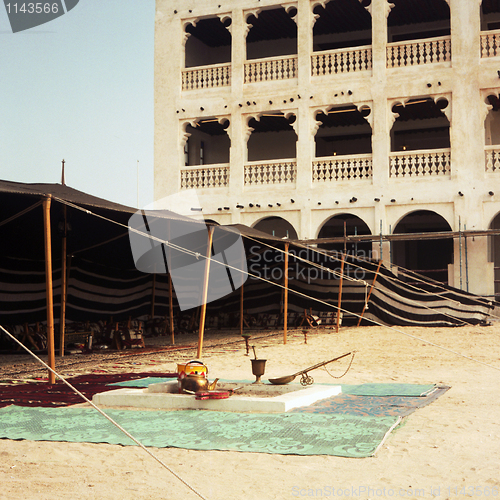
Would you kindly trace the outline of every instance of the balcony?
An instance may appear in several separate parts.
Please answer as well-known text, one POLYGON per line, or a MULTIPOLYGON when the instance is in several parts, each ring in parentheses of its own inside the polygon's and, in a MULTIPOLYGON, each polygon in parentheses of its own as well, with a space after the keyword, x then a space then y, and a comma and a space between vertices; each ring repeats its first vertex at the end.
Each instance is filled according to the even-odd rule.
POLYGON ((389 157, 390 163, 390 177, 400 179, 430 177, 449 177, 451 172, 451 148, 444 149, 424 150, 402 152, 390 153, 389 157))
POLYGON ((210 88, 216 88, 230 86, 231 84, 231 64, 229 63, 215 65, 191 68, 182 70, 182 90, 198 90, 210 88))
POLYGON ((314 53, 311 57, 311 76, 325 76, 329 75, 351 73, 355 72, 368 71, 372 70, 372 51, 371 46, 364 46, 351 49, 338 49, 314 53))
POLYGON ((250 162, 245 165, 244 176, 244 180, 245 186, 267 185, 292 184, 296 183, 296 160, 267 160, 269 161, 250 162))
POLYGON ((244 83, 250 83, 291 79, 297 77, 298 69, 298 59, 296 55, 292 55, 275 58, 253 59, 244 63, 244 83))
POLYGON ((480 37, 481 47, 481 58, 495 57, 500 55, 500 30, 494 30, 486 32, 482 32, 480 37))
POLYGON ((485 146, 485 169, 486 173, 496 173, 500 172, 500 145, 493 145, 491 146, 485 146))
POLYGON ((186 168, 181 170, 181 189, 195 189, 210 188, 227 187, 229 184, 229 164, 221 164, 213 166, 203 166, 186 168))
POLYGON ((429 64, 442 63, 447 63, 451 61, 451 36, 444 36, 414 41, 395 42, 387 44, 387 68, 396 68, 429 64))
POLYGON ((313 161, 312 167, 312 176, 313 182, 357 181, 362 180, 372 180, 372 154, 363 154, 361 155, 352 155, 327 157, 313 161))

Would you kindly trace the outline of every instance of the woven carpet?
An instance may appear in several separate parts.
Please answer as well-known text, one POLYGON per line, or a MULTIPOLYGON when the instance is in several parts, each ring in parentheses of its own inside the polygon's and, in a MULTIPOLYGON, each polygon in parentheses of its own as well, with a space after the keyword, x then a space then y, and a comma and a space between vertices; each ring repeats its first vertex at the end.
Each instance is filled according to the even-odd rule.
MULTIPOLYGON (((146 446, 163 447, 174 447, 197 450, 220 450, 305 455, 330 455, 346 457, 365 457, 373 455, 389 433, 400 421, 400 417, 390 417, 297 413, 271 414, 250 414, 193 410, 168 412, 160 411, 107 410, 106 413, 146 446)), ((133 445, 132 441, 92 408, 38 408, 10 406, 0 410, 0 437, 10 439, 103 443, 133 445)))
MULTIPOLYGON (((428 405, 446 392, 451 387, 445 386, 432 386, 432 390, 427 391, 420 396, 364 396, 354 395, 349 393, 349 388, 343 385, 342 388, 342 394, 334 397, 319 401, 310 406, 298 408, 291 411, 298 412, 329 414, 336 414, 366 416, 395 416, 404 417, 409 415, 418 409, 428 405)), ((383 387, 391 384, 379 384, 383 387)), ((380 388, 383 393, 382 389, 387 389, 387 387, 380 388)), ((416 391, 408 391, 411 393, 416 391)))
MULTIPOLYGON (((327 414, 337 414, 365 416, 406 416, 418 409, 431 403, 447 391, 450 387, 431 384, 424 385, 416 384, 380 384, 341 385, 343 391, 340 395, 319 401, 309 406, 297 408, 292 412, 301 412, 327 414)), ((162 383, 172 379, 157 377, 149 377, 143 379, 123 381, 110 384, 114 386, 143 388, 156 383, 162 383)))
POLYGON ((433 384, 420 385, 422 384, 403 384, 393 383, 389 384, 373 383, 364 383, 366 384, 354 385, 342 385, 342 393, 347 394, 361 396, 393 396, 416 397, 420 397, 430 393, 435 390, 436 386, 433 384))
MULTIPOLYGON (((84 402, 82 398, 61 381, 57 381, 56 385, 39 382, 8 384, 0 384, 0 408, 13 404, 21 406, 52 407, 68 406, 84 402)), ((150 375, 161 377, 162 381, 168 380, 168 377, 176 377, 178 374, 142 372, 142 373, 84 375, 71 378, 68 381, 90 400, 94 394, 116 389, 116 387, 109 384, 137 379, 143 380, 150 375)))
MULTIPOLYGON (((176 447, 197 450, 222 450, 304 455, 329 455, 358 458, 372 456, 402 419, 417 409, 431 403, 450 388, 445 386, 401 384, 365 384, 361 385, 342 385, 343 394, 282 414, 256 414, 191 410, 173 411, 106 410, 107 414, 145 445, 157 447, 176 447)), ((130 445, 135 444, 93 408, 62 408, 46 406, 66 406, 82 402, 80 397, 73 398, 66 385, 48 386, 44 384, 20 384, 10 388, 21 393, 11 395, 17 406, 12 405, 0 409, 0 438, 57 441, 103 443, 130 445), (43 394, 34 394, 32 385, 36 386, 43 394)), ((142 387, 172 379, 173 374, 131 374, 76 377, 70 381, 90 398, 94 393, 114 389, 119 385, 142 387)), ((0 387, 3 405, 9 404, 4 385, 0 387)))

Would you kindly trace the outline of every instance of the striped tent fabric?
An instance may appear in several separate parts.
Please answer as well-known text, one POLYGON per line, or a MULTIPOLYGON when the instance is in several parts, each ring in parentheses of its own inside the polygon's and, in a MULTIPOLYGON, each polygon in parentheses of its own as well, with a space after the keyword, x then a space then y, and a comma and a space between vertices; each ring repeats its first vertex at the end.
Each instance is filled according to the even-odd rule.
MULTIPOLYGON (((149 317, 154 299, 156 316, 169 314, 169 279, 167 274, 142 272, 135 268, 126 226, 135 209, 115 204, 60 185, 41 184, 33 185, 0 181, 0 234, 2 245, 0 252, 0 324, 12 325, 45 321, 46 315, 43 225, 40 201, 46 195, 54 196, 51 212, 54 305, 56 322, 60 316, 61 300, 61 225, 64 203, 68 202, 67 218, 71 228, 68 238, 68 289, 66 315, 68 321, 124 320, 130 318, 149 317)), ((492 311, 494 304, 481 298, 408 272, 399 278, 383 265, 377 273, 378 263, 364 260, 352 255, 344 255, 345 262, 341 301, 342 311, 356 322, 364 307, 371 288, 374 282, 365 318, 392 325, 449 326, 480 323, 486 320, 492 311)), ((250 315, 281 313, 283 304, 284 254, 285 244, 289 245, 288 277, 289 295, 289 311, 299 314, 308 309, 318 312, 336 312, 340 285, 340 257, 291 240, 284 241, 246 226, 222 226, 215 234, 224 239, 224 231, 241 234, 245 246, 246 264, 249 274, 243 286, 245 312, 250 315)), ((209 281, 209 286, 219 298, 207 304, 208 316, 239 315, 241 291, 233 282, 233 292, 222 296, 228 277, 220 273, 209 281)), ((200 284, 191 277, 181 278, 175 285, 183 287, 183 293, 192 294, 192 304, 199 304, 200 284)), ((179 221, 179 215, 159 211, 152 216, 166 220, 179 221)), ((174 314, 180 312, 174 289, 174 314)), ((197 249, 203 256, 204 250, 197 249)))

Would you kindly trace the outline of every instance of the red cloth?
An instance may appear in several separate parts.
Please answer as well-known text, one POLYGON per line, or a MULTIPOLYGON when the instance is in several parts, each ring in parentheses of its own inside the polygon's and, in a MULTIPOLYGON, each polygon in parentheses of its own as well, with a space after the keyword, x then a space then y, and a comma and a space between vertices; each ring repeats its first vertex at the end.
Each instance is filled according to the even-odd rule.
MULTIPOLYGON (((85 401, 68 386, 59 380, 56 384, 38 383, 0 385, 0 408, 13 404, 20 406, 55 407, 74 405, 85 401)), ((176 373, 143 372, 145 373, 108 374, 98 375, 80 375, 66 380, 90 400, 94 394, 118 389, 110 384, 149 377, 177 377, 176 373)))

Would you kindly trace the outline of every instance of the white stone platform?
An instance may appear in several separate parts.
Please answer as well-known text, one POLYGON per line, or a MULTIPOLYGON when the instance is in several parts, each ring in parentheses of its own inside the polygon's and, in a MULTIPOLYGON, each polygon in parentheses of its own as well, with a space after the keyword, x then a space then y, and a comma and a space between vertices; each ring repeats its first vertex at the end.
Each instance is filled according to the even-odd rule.
MULTIPOLYGON (((258 386, 260 392, 265 391, 268 387, 271 395, 264 397, 241 395, 236 392, 227 399, 196 400, 194 395, 177 393, 177 380, 160 384, 154 384, 145 389, 129 388, 118 389, 94 395, 93 402, 97 405, 110 406, 173 410, 197 409, 223 411, 243 412, 280 413, 286 412, 294 408, 310 405, 317 401, 341 394, 341 386, 335 385, 323 385, 317 384, 303 388, 294 387, 290 392, 272 397, 272 393, 278 387, 285 387, 263 384, 258 386)), ((253 384, 234 384, 240 386, 248 386, 251 391, 253 384)))

